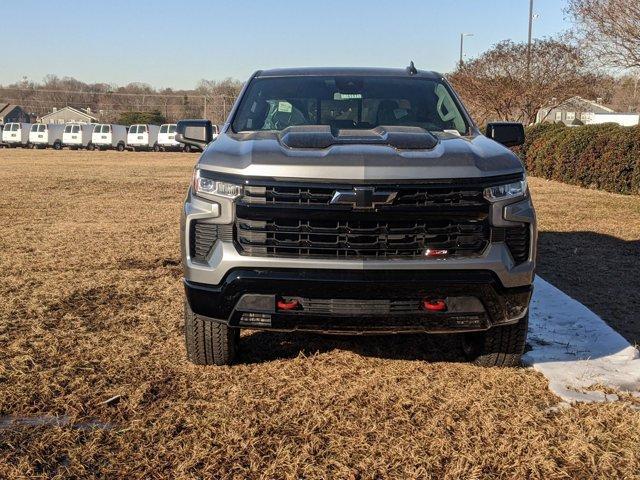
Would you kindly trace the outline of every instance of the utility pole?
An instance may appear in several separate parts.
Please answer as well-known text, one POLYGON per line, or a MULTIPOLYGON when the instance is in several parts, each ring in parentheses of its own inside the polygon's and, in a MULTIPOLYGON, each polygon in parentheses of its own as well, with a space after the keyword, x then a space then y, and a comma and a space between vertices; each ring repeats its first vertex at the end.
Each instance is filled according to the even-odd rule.
POLYGON ((530 0, 529 5, 529 10, 528 33, 527 56, 527 78, 530 78, 531 56, 532 38, 533 9, 534 0, 530 0))
POLYGON ((473 33, 461 33, 460 36, 460 42, 459 63, 460 69, 463 65, 463 53, 464 37, 471 36, 473 36, 473 33))
POLYGON ((206 119, 207 119, 207 96, 205 95, 203 95, 203 118, 206 119))

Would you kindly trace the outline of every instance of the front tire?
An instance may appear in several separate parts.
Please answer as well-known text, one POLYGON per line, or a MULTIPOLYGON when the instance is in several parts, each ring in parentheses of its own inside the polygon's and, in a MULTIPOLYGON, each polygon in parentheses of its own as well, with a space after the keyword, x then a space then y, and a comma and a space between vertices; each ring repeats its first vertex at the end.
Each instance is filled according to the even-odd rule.
POLYGON ((116 148, 118 152, 121 152, 125 150, 125 145, 121 143, 119 143, 116 148))
POLYGON ((185 337, 187 356, 190 362, 200 365, 229 365, 234 361, 238 349, 240 333, 240 329, 229 327, 225 324, 199 316, 192 311, 186 299, 184 303, 185 337))
POLYGON ((521 357, 525 350, 528 325, 528 315, 514 324, 494 327, 484 332, 476 333, 471 333, 463 335, 463 349, 467 358, 478 366, 489 367, 495 366, 512 367, 520 365, 521 357))

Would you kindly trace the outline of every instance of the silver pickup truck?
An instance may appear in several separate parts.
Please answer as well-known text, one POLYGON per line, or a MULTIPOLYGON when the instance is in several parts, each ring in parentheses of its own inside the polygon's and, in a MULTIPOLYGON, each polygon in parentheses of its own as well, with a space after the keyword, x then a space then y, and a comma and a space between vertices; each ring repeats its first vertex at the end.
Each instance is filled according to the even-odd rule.
POLYGON ((181 220, 182 260, 184 266, 186 347, 189 359, 196 364, 227 364, 233 362, 240 344, 240 328, 349 334, 414 333, 460 333, 465 354, 479 365, 517 365, 524 350, 536 254, 536 219, 522 163, 509 148, 525 141, 522 124, 492 123, 483 136, 446 80, 438 73, 417 70, 412 66, 402 69, 325 68, 258 71, 247 82, 217 139, 212 141, 212 124, 205 120, 184 120, 177 125, 177 141, 204 149, 194 169, 181 220))

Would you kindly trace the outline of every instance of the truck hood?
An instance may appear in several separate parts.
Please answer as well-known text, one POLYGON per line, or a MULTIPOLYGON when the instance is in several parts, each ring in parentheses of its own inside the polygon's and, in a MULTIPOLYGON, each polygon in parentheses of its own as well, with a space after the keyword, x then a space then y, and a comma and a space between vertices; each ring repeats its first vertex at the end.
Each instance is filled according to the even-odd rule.
POLYGON ((319 149, 286 147, 275 132, 256 132, 237 134, 223 133, 205 149, 197 165, 203 169, 233 175, 282 179, 310 179, 335 181, 420 180, 466 178, 480 178, 524 172, 523 165, 517 156, 508 149, 482 135, 466 137, 445 133, 436 135, 438 142, 431 149, 397 149, 388 145, 370 144, 341 144, 319 149))

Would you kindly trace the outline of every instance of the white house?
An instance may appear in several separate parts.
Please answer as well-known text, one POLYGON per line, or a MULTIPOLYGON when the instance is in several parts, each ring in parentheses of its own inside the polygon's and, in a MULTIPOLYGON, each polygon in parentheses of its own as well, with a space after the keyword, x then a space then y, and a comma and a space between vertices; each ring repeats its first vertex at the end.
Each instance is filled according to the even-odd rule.
POLYGON ((87 109, 76 108, 69 106, 59 109, 55 109, 51 112, 39 118, 38 122, 45 123, 61 124, 72 123, 97 123, 97 118, 92 115, 91 109, 87 108, 87 109))

